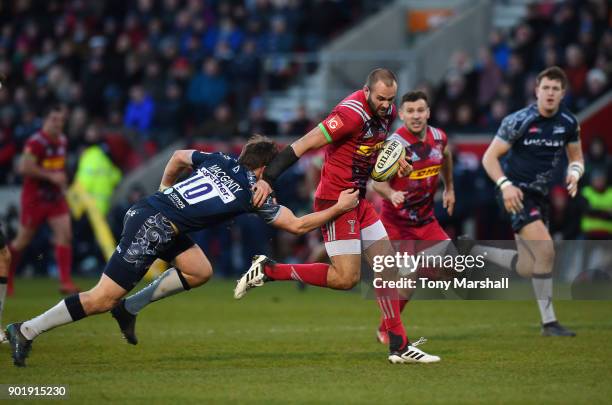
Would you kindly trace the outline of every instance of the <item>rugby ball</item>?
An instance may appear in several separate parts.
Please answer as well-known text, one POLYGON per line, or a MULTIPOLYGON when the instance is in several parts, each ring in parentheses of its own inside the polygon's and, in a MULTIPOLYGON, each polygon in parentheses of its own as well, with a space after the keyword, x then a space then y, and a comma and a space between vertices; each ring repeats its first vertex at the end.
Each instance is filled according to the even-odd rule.
POLYGON ((378 182, 382 182, 387 181, 395 175, 399 169, 399 161, 405 158, 406 154, 405 149, 401 143, 397 140, 390 140, 385 143, 379 153, 375 164, 370 175, 372 179, 378 182))

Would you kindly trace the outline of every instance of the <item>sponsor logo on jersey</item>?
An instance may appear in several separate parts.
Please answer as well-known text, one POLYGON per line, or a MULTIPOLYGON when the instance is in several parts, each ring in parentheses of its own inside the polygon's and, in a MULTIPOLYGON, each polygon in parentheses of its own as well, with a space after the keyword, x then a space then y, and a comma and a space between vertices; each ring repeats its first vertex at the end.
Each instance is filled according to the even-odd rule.
POLYGON ((359 145, 358 149, 357 149, 356 153, 363 156, 368 156, 372 155, 372 153, 376 152, 382 148, 384 144, 384 141, 380 141, 382 142, 379 142, 374 145, 368 146, 370 145, 359 145))
POLYGON ((556 147, 563 147, 564 145, 564 141, 562 140, 540 139, 524 139, 522 143, 526 146, 535 146, 556 147))
POLYGON ((344 125, 341 119, 338 115, 334 115, 326 121, 326 125, 330 131, 331 133, 335 132, 340 129, 344 125))
POLYGON ((163 191, 163 194, 167 195, 171 194, 174 190, 173 186, 168 188, 163 191))
POLYGON ((529 214, 532 217, 540 215, 540 213, 538 209, 536 208, 532 208, 529 214))
POLYGON ((179 196, 178 193, 174 192, 173 191, 175 190, 172 190, 172 192, 168 194, 166 194, 176 208, 180 209, 184 209, 185 207, 185 205, 179 196))
POLYGON ((553 129, 553 134, 564 134, 566 132, 566 128, 562 126, 554 126, 553 129))
POLYGON ((529 128, 528 133, 531 134, 541 133, 542 131, 542 129, 535 126, 533 126, 529 128))
POLYGON ((42 160, 42 164, 41 164, 44 169, 51 170, 55 170, 64 169, 65 159, 62 155, 62 157, 56 157, 46 158, 42 160))
POLYGON ((243 190, 239 183, 230 176, 219 166, 216 164, 207 168, 209 169, 204 168, 198 169, 202 174, 207 177, 211 177, 214 183, 212 184, 219 186, 221 185, 228 188, 232 193, 235 193, 243 190))
POLYGON ((422 179, 438 175, 440 171, 441 167, 441 165, 434 165, 436 166, 432 166, 425 168, 413 171, 409 176, 409 179, 415 180, 416 179, 422 179))

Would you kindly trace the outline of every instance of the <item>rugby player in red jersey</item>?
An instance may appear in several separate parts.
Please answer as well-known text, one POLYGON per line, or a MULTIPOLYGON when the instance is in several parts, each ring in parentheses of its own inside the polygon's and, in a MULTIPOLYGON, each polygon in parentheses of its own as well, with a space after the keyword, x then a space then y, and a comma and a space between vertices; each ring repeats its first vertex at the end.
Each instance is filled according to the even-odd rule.
MULTIPOLYGON (((394 103, 397 91, 397 80, 392 71, 385 69, 376 69, 369 74, 365 86, 342 100, 318 126, 286 148, 268 165, 261 180, 255 185, 254 204, 259 205, 272 191, 270 186, 279 175, 308 151, 326 146, 325 160, 322 170, 321 179, 315 194, 314 210, 320 211, 334 204, 342 190, 353 187, 361 192, 358 206, 322 227, 325 246, 332 263, 288 264, 275 263, 264 255, 255 256, 251 267, 238 281, 234 294, 236 299, 242 298, 250 288, 262 286, 266 281, 281 280, 296 280, 307 284, 341 290, 351 289, 359 282, 362 250, 368 260, 380 255, 394 254, 385 229, 371 203, 365 199, 366 186, 379 150, 387 138, 396 115, 394 103)), ((382 288, 376 289, 377 299, 383 313, 390 339, 388 360, 393 363, 424 362, 439 361, 439 357, 426 354, 412 345, 408 339, 401 321, 397 291, 382 288)), ((407 161, 401 160, 400 176, 408 174, 411 168, 407 161)))
POLYGON ((20 224, 16 238, 8 245, 13 259, 9 273, 8 292, 12 293, 12 279, 21 254, 31 241, 42 223, 47 222, 52 232, 52 239, 60 282, 60 292, 68 295, 79 291, 73 283, 71 277, 72 257, 71 236, 71 226, 68 205, 64 194, 68 184, 68 180, 65 169, 67 146, 67 137, 62 133, 67 113, 65 106, 54 104, 46 111, 42 128, 28 138, 19 167, 20 172, 24 178, 24 183, 21 196, 21 209, 20 224))
MULTIPOLYGON (((413 170, 408 177, 395 177, 387 182, 373 182, 373 189, 384 198, 381 214, 381 219, 388 233, 390 240, 400 243, 399 249, 414 255, 438 241, 445 241, 450 239, 438 222, 434 214, 434 196, 437 190, 440 173, 444 184, 443 205, 452 216, 455 201, 452 172, 452 156, 447 143, 447 137, 443 130, 427 125, 430 114, 427 95, 421 91, 414 91, 405 94, 402 98, 399 111, 399 115, 404 124, 389 138, 397 140, 406 148, 408 158, 412 161, 413 170), (431 241, 418 244, 417 241, 431 241)), ((377 332, 379 342, 387 344, 389 340, 385 323, 383 318, 377 332)), ((404 309, 409 297, 399 301, 400 312, 404 309)))

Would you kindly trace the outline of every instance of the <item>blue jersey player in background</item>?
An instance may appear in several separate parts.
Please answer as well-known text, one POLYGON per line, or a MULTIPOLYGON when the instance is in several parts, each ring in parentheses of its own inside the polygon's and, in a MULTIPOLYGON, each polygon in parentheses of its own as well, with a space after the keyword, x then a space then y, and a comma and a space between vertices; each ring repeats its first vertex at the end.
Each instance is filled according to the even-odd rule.
POLYGON ((255 213, 275 227, 297 234, 302 234, 319 227, 333 218, 354 208, 358 201, 358 191, 343 190, 336 204, 328 209, 297 218, 289 209, 277 204, 269 197, 260 208, 252 205, 253 187, 262 174, 265 167, 278 153, 277 145, 265 137, 255 136, 247 142, 237 160, 221 153, 204 153, 192 150, 176 151, 166 166, 159 191, 132 206, 125 216, 122 236, 97 285, 88 291, 68 297, 44 313, 28 321, 9 325, 6 330, 11 346, 15 366, 24 366, 34 338, 50 329, 79 320, 87 316, 111 310, 128 342, 137 344, 134 328, 137 313, 149 303, 205 284, 212 275, 212 266, 203 252, 185 233, 211 226, 245 213, 255 213), (144 288, 126 299, 121 300, 143 277, 152 263, 157 258, 173 263, 173 267, 163 273, 144 288), (180 175, 187 169, 193 170, 185 180, 175 183, 180 175))
POLYGON ((579 180, 585 170, 580 139, 580 127, 577 119, 561 102, 565 94, 568 82, 566 75, 560 67, 550 67, 537 75, 535 92, 537 103, 508 115, 502 122, 495 137, 483 157, 483 165, 489 176, 497 185, 498 200, 510 217, 517 244, 518 251, 476 246, 472 250, 472 255, 485 253, 488 260, 507 268, 516 270, 522 277, 531 277, 540 312, 543 336, 575 336, 575 333, 565 328, 557 321, 552 302, 552 274, 554 263, 554 245, 548 229, 549 189, 557 170, 563 170, 564 154, 568 157, 566 184, 568 192, 573 198, 576 194, 579 180), (504 167, 499 161, 504 155, 505 159, 504 167))

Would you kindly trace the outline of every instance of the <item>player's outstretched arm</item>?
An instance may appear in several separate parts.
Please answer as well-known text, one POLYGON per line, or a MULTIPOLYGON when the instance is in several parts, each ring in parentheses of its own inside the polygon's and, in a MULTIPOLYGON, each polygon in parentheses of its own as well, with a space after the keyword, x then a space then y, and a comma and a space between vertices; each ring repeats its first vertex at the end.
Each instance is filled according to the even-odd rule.
POLYGON ((253 205, 258 208, 263 204, 272 191, 272 185, 277 178, 288 168, 292 165, 307 151, 317 149, 327 144, 328 142, 322 130, 317 126, 292 144, 284 148, 267 166, 264 171, 263 178, 258 181, 254 186, 253 205))
POLYGON ((173 185, 178 177, 182 172, 183 170, 192 166, 192 155, 195 150, 179 150, 175 151, 165 167, 161 182, 159 189, 161 191, 173 185))
POLYGON ((280 229, 285 230, 294 234, 301 235, 319 227, 345 212, 349 211, 357 206, 360 191, 356 190, 344 190, 340 195, 335 205, 324 210, 305 215, 297 218, 291 210, 283 206, 278 216, 272 225, 280 229))

